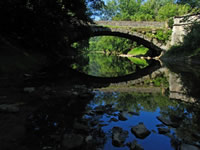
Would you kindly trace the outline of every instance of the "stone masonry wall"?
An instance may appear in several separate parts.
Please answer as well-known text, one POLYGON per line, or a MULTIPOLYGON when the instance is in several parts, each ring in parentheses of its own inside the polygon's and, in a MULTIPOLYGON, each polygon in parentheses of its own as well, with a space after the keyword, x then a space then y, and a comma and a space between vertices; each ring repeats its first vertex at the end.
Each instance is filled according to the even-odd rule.
POLYGON ((110 26, 108 25, 113 26, 122 26, 133 27, 140 28, 144 27, 155 28, 161 28, 165 27, 166 23, 165 22, 161 22, 147 21, 136 22, 130 21, 96 21, 95 23, 98 25, 102 25, 106 26, 106 25, 110 26))
POLYGON ((182 42, 183 42, 183 37, 187 34, 187 30, 185 28, 189 26, 195 21, 196 21, 200 22, 200 14, 197 15, 185 16, 174 17, 174 22, 172 36, 171 45, 174 46, 172 45, 177 45, 182 42))

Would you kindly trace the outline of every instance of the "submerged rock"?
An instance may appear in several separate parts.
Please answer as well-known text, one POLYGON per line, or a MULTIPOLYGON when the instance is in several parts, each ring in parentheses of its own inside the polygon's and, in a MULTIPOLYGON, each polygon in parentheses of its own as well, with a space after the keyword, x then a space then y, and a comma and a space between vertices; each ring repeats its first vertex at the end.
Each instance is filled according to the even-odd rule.
POLYGON ((4 112, 13 113, 19 112, 19 108, 15 105, 17 104, 3 104, 1 105, 0 106, 0 112, 4 112))
POLYGON ((144 150, 141 145, 138 144, 136 140, 135 140, 132 142, 127 143, 127 145, 130 149, 131 150, 144 150))
POLYGON ((193 145, 185 144, 183 143, 182 145, 181 143, 180 150, 200 150, 200 148, 197 147, 193 145))
POLYGON ((127 119, 125 116, 125 112, 121 112, 120 114, 119 112, 118 119, 122 121, 126 121, 127 119))
POLYGON ((132 115, 139 116, 140 114, 136 112, 127 112, 132 115))
POLYGON ((75 134, 71 133, 73 134, 65 134, 62 142, 62 146, 67 149, 72 149, 80 147, 83 143, 84 142, 84 138, 80 135, 79 134, 75 134))
POLYGON ((24 93, 25 92, 31 93, 35 91, 35 87, 25 87, 24 89, 24 93))
POLYGON ((77 121, 75 121, 73 125, 73 127, 74 129, 86 132, 89 132, 90 128, 86 125, 77 121))
POLYGON ((88 143, 92 142, 93 138, 91 135, 89 135, 85 138, 85 142, 88 143))
POLYGON ((176 128, 179 126, 177 122, 172 122, 169 118, 165 118, 161 116, 159 116, 156 118, 164 124, 168 126, 170 126, 176 128))
POLYGON ((115 118, 112 118, 108 121, 111 122, 112 121, 117 122, 119 120, 115 118))
POLYGON ((112 144, 117 147, 123 147, 124 145, 124 143, 126 139, 128 136, 128 131, 124 131, 122 128, 118 127, 113 127, 112 130, 112 144))
POLYGON ((166 128, 158 128, 159 135, 160 134, 165 134, 170 132, 170 129, 166 128))
POLYGON ((106 110, 105 106, 101 105, 96 107, 94 108, 96 109, 94 109, 97 114, 104 114, 106 110))
POLYGON ((139 124, 131 128, 131 132, 138 138, 143 139, 147 137, 151 132, 145 127, 143 123, 139 123, 139 124))

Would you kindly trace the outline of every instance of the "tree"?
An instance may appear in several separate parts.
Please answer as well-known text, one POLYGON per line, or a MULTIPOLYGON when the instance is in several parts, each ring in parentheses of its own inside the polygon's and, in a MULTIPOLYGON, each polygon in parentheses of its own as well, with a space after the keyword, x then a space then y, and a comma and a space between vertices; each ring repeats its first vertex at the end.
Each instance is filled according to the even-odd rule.
POLYGON ((192 7, 194 8, 197 7, 199 8, 200 6, 200 1, 198 0, 177 0, 177 3, 180 4, 188 4, 192 7))
POLYGON ((192 10, 191 6, 186 3, 176 3, 176 0, 145 0, 147 1, 141 0, 110 0, 105 6, 103 10, 102 9, 102 13, 104 17, 103 19, 110 20, 125 20, 140 21, 144 21, 155 20, 164 21, 176 15, 181 15, 186 14, 190 12, 192 12, 192 10))
POLYGON ((1 34, 6 35, 11 35, 17 39, 20 39, 20 42, 25 46, 30 48, 48 53, 52 53, 54 55, 59 52, 66 51, 66 44, 68 38, 75 32, 81 32, 81 29, 78 28, 91 21, 89 13, 89 9, 97 9, 102 0, 99 0, 53 0, 11 0, 0 0, 0 19, 1 17, 0 26, 0 30, 1 34), (71 30, 75 28, 77 30, 71 30))

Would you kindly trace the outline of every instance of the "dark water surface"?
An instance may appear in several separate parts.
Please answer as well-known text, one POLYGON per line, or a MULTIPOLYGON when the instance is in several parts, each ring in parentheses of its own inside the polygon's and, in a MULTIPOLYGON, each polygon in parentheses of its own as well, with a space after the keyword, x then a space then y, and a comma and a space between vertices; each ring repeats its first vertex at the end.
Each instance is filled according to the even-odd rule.
MULTIPOLYGON (((87 106, 87 111, 93 112, 91 116, 87 114, 82 117, 97 121, 99 121, 96 128, 102 127, 101 128, 105 134, 106 140, 103 149, 108 150, 113 149, 115 150, 130 149, 126 144, 135 140, 136 140, 139 145, 146 150, 157 150, 190 149, 200 147, 200 108, 198 103, 200 99, 199 96, 200 88, 199 84, 200 78, 199 66, 181 65, 176 64, 176 65, 171 64, 164 68, 166 70, 164 76, 163 75, 150 79, 146 79, 152 81, 154 85, 153 86, 161 87, 160 92, 149 92, 142 91, 138 92, 130 92, 129 90, 121 92, 119 89, 125 88, 124 85, 119 84, 118 88, 106 91, 101 89, 94 91, 95 96, 87 106), (128 132, 128 136, 125 141, 123 146, 119 146, 113 145, 112 131, 113 127, 119 127, 128 132), (139 124, 139 123, 143 123, 147 129, 152 133, 143 139, 138 138, 131 132, 131 128, 139 124), (165 133, 159 133, 158 128, 170 129, 165 133), (105 111, 107 106, 112 106, 113 111, 109 112, 105 111), (124 120, 118 119, 121 113, 126 119, 124 120), (164 85, 165 93, 161 92, 164 85), (99 115, 98 111, 102 111, 99 115), (103 110, 99 110, 100 107, 103 110)), ((102 57, 96 56, 90 56, 91 61, 89 63, 87 73, 94 76, 113 77, 133 73, 136 66, 142 67, 141 64, 131 63, 131 59, 123 58, 116 58, 112 57, 111 59, 107 56, 102 57)), ((149 86, 149 84, 142 83, 144 87, 149 86)))
MULTIPOLYGON (((59 100, 54 101, 51 105, 46 106, 29 117, 34 130, 39 136, 39 140, 43 148, 50 147, 55 147, 56 143, 51 142, 51 134, 58 136, 63 134, 75 137, 73 141, 64 138, 61 144, 66 145, 63 147, 69 147, 70 143, 75 143, 73 149, 78 149, 129 150, 128 143, 135 141, 137 142, 136 147, 139 145, 146 150, 195 150, 200 148, 200 108, 199 104, 200 98, 200 67, 183 64, 169 64, 150 74, 137 80, 119 83, 97 89, 92 88, 93 97, 89 98, 89 100, 85 100, 85 96, 81 93, 77 93, 72 90, 70 97, 65 103, 59 100), (143 124, 150 133, 147 137, 140 138, 133 133, 130 129, 139 124, 143 124), (116 126, 128 134, 120 144, 116 144, 113 138, 115 134, 113 130, 116 126), (75 145, 81 141, 83 143, 75 145)), ((131 61, 131 59, 125 58, 103 56, 103 57, 91 55, 87 57, 88 61, 85 61, 86 65, 73 64, 73 67, 93 76, 106 77, 114 77, 121 76, 132 73, 137 73, 135 69, 138 68, 142 69, 152 64, 151 62, 146 65, 145 61, 137 60, 131 61)), ((124 136, 121 132, 118 137, 124 136)), ((78 60, 82 60, 80 57, 78 60)))

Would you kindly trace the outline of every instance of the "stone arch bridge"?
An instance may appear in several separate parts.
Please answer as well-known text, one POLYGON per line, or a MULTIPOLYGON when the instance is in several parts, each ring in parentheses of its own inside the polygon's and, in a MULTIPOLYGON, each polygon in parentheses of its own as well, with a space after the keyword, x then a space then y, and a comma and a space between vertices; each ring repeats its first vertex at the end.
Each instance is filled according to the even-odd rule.
MULTIPOLYGON (((166 44, 161 43, 154 39, 155 38, 150 38, 141 33, 136 32, 131 29, 136 28, 162 28, 160 29, 166 28, 166 24, 163 22, 141 22, 119 21, 102 21, 96 22, 95 26, 94 24, 89 27, 93 30, 92 31, 87 33, 84 32, 80 35, 75 36, 71 42, 73 42, 89 38, 90 37, 97 36, 110 35, 124 37, 132 40, 138 42, 136 43, 141 44, 154 51, 154 56, 157 56, 163 51, 169 50, 170 46, 176 45, 180 42, 183 41, 183 36, 187 34, 187 30, 185 30, 185 27, 192 24, 193 21, 197 21, 200 22, 200 14, 196 15, 190 15, 188 19, 185 22, 185 16, 179 17, 174 17, 174 22, 172 35, 171 40, 166 44)), ((155 74, 159 74, 163 72, 163 71, 159 70, 160 66, 158 65, 154 65, 156 66, 150 66, 141 70, 138 71, 137 74, 133 74, 127 75, 123 77, 110 78, 106 78, 96 77, 88 75, 81 73, 80 76, 81 77, 86 81, 88 80, 92 81, 96 83, 101 83, 134 84, 138 82, 140 82, 147 79, 149 75, 151 76, 155 74)))
POLYGON ((156 29, 164 29, 165 27, 165 22, 141 22, 123 21, 98 21, 91 25, 90 26, 91 31, 86 33, 87 32, 82 33, 81 35, 77 35, 77 36, 73 38, 72 42, 81 40, 86 39, 90 37, 99 36, 114 36, 123 37, 134 41, 138 43, 136 44, 143 45, 151 50, 152 50, 152 55, 154 56, 158 56, 162 51, 166 51, 169 47, 169 44, 167 44, 157 40, 156 39, 151 37, 151 38, 146 35, 145 36, 145 31, 137 32, 138 31, 134 30, 138 28, 146 30, 145 29, 151 30, 152 28, 151 34, 155 34, 156 33, 156 29))
POLYGON ((174 17, 174 23, 172 33, 170 40, 164 43, 162 41, 158 41, 154 36, 151 37, 147 35, 145 29, 152 29, 151 33, 152 35, 156 34, 156 29, 164 29, 168 28, 168 26, 166 22, 145 21, 141 22, 125 21, 98 21, 94 23, 96 24, 91 24, 89 27, 91 30, 86 31, 74 36, 70 41, 72 43, 81 40, 89 38, 95 36, 101 36, 105 35, 116 36, 127 38, 131 40, 136 41, 139 45, 143 45, 151 50, 152 50, 154 56, 158 56, 161 52, 167 51, 171 46, 176 45, 183 41, 183 36, 187 34, 187 30, 184 29, 194 21, 196 21, 200 22, 200 14, 196 14, 198 15, 194 15, 182 16, 174 17), (141 33, 137 31, 138 28, 142 29, 141 33), (189 18, 185 20, 186 17, 189 18))

